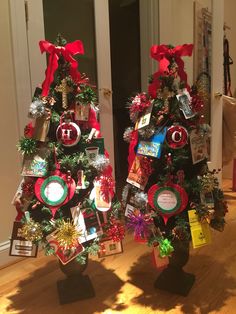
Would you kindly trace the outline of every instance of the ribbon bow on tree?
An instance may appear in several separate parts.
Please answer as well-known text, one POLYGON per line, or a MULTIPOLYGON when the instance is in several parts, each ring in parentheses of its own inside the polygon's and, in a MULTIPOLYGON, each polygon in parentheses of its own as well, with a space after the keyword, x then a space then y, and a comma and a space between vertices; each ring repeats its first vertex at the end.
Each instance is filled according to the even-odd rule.
POLYGON ((70 74, 73 80, 76 82, 82 77, 77 69, 78 63, 73 57, 74 55, 79 54, 84 54, 84 50, 82 42, 78 40, 71 43, 69 43, 64 46, 56 46, 47 41, 40 41, 39 44, 41 53, 47 52, 49 54, 48 65, 46 71, 45 70, 46 77, 42 85, 42 96, 47 96, 49 91, 50 86, 54 79, 54 74, 58 66, 58 60, 61 54, 66 61, 70 63, 70 74))
POLYGON ((189 87, 187 83, 187 75, 185 71, 184 70, 184 63, 181 57, 186 56, 190 56, 192 55, 193 45, 191 44, 185 44, 183 45, 172 48, 170 46, 164 45, 155 45, 151 47, 151 57, 158 61, 159 63, 159 69, 153 76, 153 81, 149 86, 149 94, 154 98, 156 98, 156 92, 157 90, 160 86, 160 77, 165 75, 165 73, 169 70, 168 67, 170 64, 171 60, 174 60, 177 65, 177 72, 181 80, 185 82, 186 86, 189 90, 189 87))

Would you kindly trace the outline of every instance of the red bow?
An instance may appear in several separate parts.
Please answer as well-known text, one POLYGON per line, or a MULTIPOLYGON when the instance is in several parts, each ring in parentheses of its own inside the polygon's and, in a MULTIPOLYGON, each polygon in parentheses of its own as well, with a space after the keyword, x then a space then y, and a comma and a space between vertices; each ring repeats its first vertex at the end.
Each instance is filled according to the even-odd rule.
POLYGON ((73 80, 76 82, 81 78, 80 74, 77 69, 78 64, 76 60, 72 56, 79 54, 84 54, 83 43, 79 40, 78 40, 71 43, 69 43, 64 46, 56 46, 47 41, 40 41, 39 44, 41 52, 42 54, 46 51, 49 55, 48 65, 45 73, 46 77, 42 85, 42 96, 47 96, 49 91, 50 85, 53 81, 54 77, 54 73, 58 66, 58 60, 60 55, 62 55, 66 61, 70 63, 70 74, 73 80))
POLYGON ((192 55, 193 45, 191 44, 185 44, 181 46, 177 46, 174 48, 169 48, 169 46, 165 45, 155 45, 151 47, 151 57, 158 61, 159 63, 159 69, 153 76, 153 81, 149 86, 149 91, 150 95, 154 98, 156 98, 156 91, 160 86, 160 82, 159 78, 164 75, 167 70, 168 72, 168 67, 172 58, 173 58, 178 66, 177 72, 181 80, 186 82, 186 86, 189 90, 189 86, 187 84, 187 75, 185 71, 184 70, 184 63, 181 57, 186 56, 190 56, 192 55))

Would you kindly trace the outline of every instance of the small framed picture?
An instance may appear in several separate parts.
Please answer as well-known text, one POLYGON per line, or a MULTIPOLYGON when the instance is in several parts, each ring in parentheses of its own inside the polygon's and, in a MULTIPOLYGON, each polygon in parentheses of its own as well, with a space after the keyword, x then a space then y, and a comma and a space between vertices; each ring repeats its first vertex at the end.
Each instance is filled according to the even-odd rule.
POLYGON ((103 245, 103 250, 98 252, 98 257, 100 258, 117 254, 122 253, 123 251, 122 241, 118 242, 115 242, 111 239, 107 239, 101 242, 103 245))
POLYGON ((37 257, 38 247, 37 245, 30 241, 29 241, 22 237, 21 232, 22 227, 22 223, 19 221, 15 221, 13 225, 13 228, 11 240, 9 255, 11 256, 28 257, 33 257, 33 258, 37 257))

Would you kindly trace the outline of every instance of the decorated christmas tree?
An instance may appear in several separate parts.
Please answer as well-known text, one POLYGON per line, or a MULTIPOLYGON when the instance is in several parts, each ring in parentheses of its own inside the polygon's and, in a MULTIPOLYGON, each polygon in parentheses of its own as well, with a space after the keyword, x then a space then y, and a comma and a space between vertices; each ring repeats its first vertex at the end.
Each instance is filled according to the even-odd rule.
POLYGON ((112 168, 109 162, 109 156, 104 147, 104 138, 101 137, 98 119, 98 106, 96 93, 85 74, 81 75, 77 68, 78 64, 74 56, 84 53, 83 43, 78 40, 72 43, 68 43, 59 35, 55 45, 45 41, 39 41, 40 51, 48 53, 48 63, 42 87, 36 88, 32 102, 29 107, 29 117, 31 121, 25 128, 23 137, 19 140, 18 149, 23 154, 22 179, 13 201, 18 213, 15 221, 12 236, 11 255, 24 256, 36 256, 37 246, 41 243, 47 255, 55 254, 58 258, 62 266, 76 260, 80 264, 86 263, 88 254, 98 254, 102 256, 113 254, 109 249, 112 243, 114 251, 119 252, 124 234, 124 228, 118 219, 120 205, 115 195, 115 183, 112 176, 112 168))
MULTIPOLYGON (((127 181, 123 191, 122 202, 124 206, 128 229, 132 230, 137 241, 146 242, 152 247, 156 265, 161 268, 166 266, 168 270, 158 282, 157 287, 183 294, 187 294, 187 290, 180 292, 178 287, 174 287, 175 278, 183 286, 185 278, 170 272, 170 266, 174 264, 178 255, 185 254, 187 262, 189 242, 192 241, 194 249, 210 243, 211 239, 210 227, 220 231, 224 229, 225 222, 224 217, 227 211, 227 206, 216 176, 219 169, 212 171, 208 170, 210 126, 204 123, 204 101, 196 86, 189 87, 182 57, 192 55, 193 44, 187 44, 177 47, 162 45, 151 47, 151 57, 159 62, 159 70, 151 76, 147 93, 139 93, 129 99, 128 106, 131 121, 135 125, 126 129, 124 135, 124 140, 129 142, 129 154, 128 158, 129 170, 127 181)), ((194 278, 189 279, 193 282, 194 278)))

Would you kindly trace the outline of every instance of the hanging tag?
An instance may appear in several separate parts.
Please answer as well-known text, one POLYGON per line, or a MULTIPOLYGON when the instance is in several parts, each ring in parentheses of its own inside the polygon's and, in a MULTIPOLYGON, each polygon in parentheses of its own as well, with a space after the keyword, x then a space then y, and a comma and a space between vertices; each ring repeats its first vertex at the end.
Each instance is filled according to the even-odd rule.
POLYGON ((47 116, 43 116, 36 119, 34 129, 33 137, 34 139, 39 141, 44 142, 47 140, 47 136, 49 129, 50 123, 50 119, 47 118, 47 116))
POLYGON ((160 257, 158 246, 153 246, 152 253, 151 253, 153 265, 159 270, 161 271, 165 269, 169 264, 169 260, 167 256, 162 258, 163 257, 160 257))
POLYGON ((135 130, 140 129, 144 127, 149 125, 151 117, 153 105, 152 103, 145 111, 144 115, 139 118, 135 125, 135 130))
POLYGON ((195 129, 190 132, 190 145, 191 149, 192 159, 193 164, 195 164, 205 159, 206 158, 208 158, 207 147, 207 137, 203 135, 195 129))
POLYGON ((83 105, 85 104, 76 104, 75 107, 75 120, 82 121, 87 121, 89 120, 90 106, 89 104, 83 105))
POLYGON ((167 129, 168 128, 163 128, 163 130, 159 130, 153 137, 151 137, 149 141, 140 141, 137 148, 137 154, 139 154, 153 157, 160 158, 161 154, 161 150, 163 142, 164 142, 167 129))
POLYGON ((37 257, 38 247, 38 246, 31 241, 29 241, 22 237, 21 228, 22 230, 22 223, 19 221, 15 221, 13 225, 13 229, 11 238, 11 242, 9 254, 10 256, 29 257, 37 257))
POLYGON ((177 95, 176 96, 179 102, 179 107, 181 111, 182 111, 185 118, 185 119, 189 119, 195 116, 195 114, 192 110, 191 105, 191 98, 189 93, 186 88, 182 92, 177 95))
POLYGON ((191 234, 192 238, 193 248, 198 248, 207 245, 211 243, 211 236, 209 224, 206 222, 200 222, 198 219, 198 217, 195 210, 189 210, 188 213, 190 226, 191 234))
POLYGON ((141 161, 142 156, 136 156, 134 160, 128 175, 127 182, 139 188, 139 189, 144 190, 146 185, 148 181, 149 176, 143 171, 145 170, 141 168, 140 159, 141 161))

